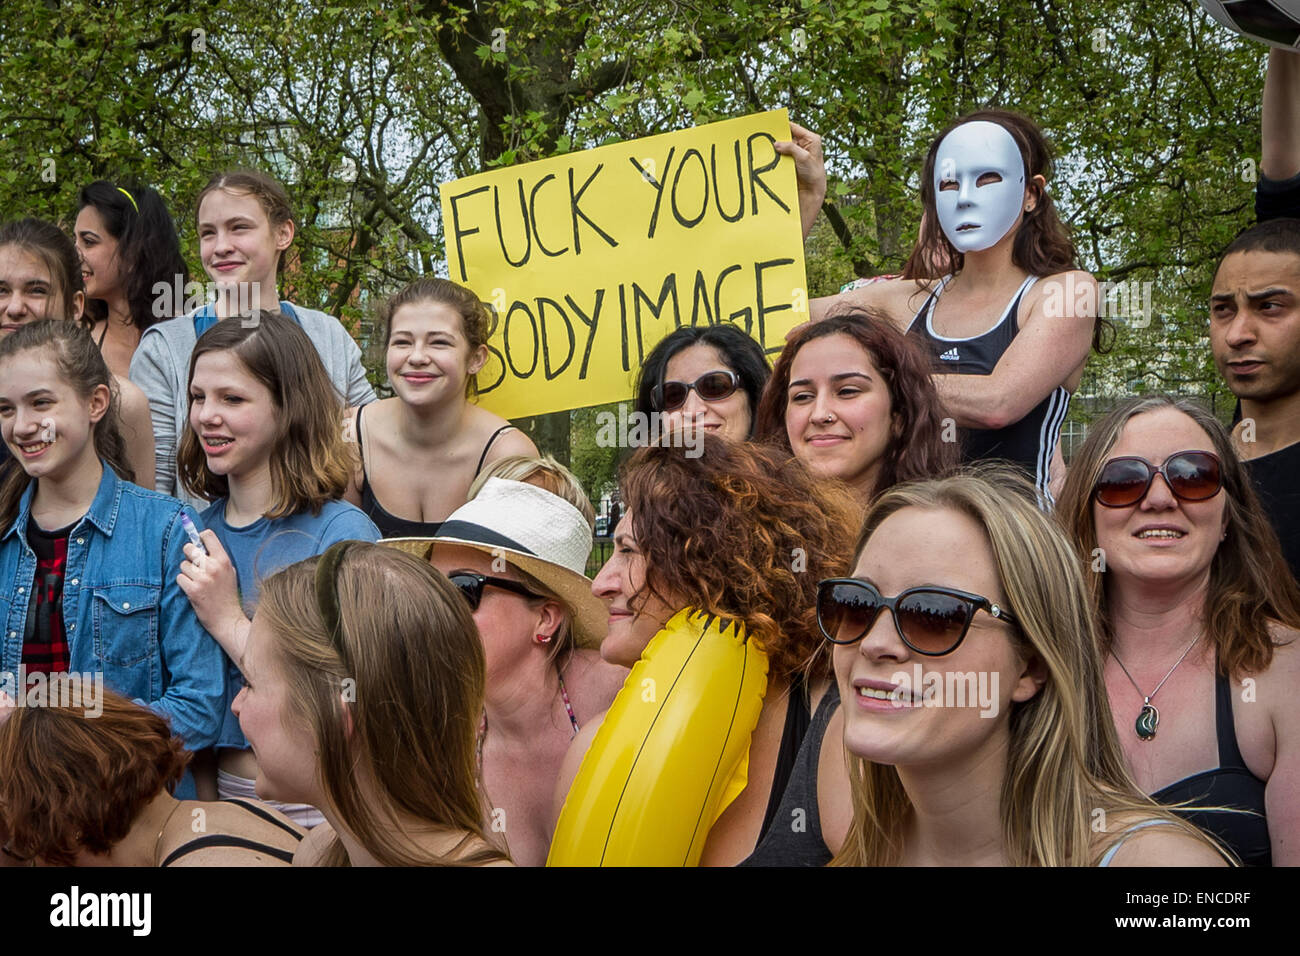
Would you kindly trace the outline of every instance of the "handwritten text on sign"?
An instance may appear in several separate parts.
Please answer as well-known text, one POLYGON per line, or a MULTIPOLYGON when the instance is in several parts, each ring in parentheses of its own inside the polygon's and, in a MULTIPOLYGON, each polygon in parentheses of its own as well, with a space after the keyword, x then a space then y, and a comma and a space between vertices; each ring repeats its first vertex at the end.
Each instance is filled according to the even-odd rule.
POLYGON ((807 319, 807 297, 793 162, 775 153, 773 142, 790 137, 787 113, 780 110, 603 147, 443 183, 441 194, 450 279, 466 284, 495 309, 498 318, 487 364, 478 376, 484 406, 508 418, 625 400, 645 355, 668 333, 683 325, 735 323, 772 352, 779 350, 786 332, 807 319))

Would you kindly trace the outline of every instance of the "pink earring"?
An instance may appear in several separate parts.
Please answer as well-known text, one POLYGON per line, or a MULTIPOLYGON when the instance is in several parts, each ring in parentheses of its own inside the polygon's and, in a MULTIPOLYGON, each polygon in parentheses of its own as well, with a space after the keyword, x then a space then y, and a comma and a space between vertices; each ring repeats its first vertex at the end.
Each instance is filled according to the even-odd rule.
POLYGON ((537 634, 535 637, 535 641, 540 644, 545 644, 549 643, 551 639, 550 635, 537 634))

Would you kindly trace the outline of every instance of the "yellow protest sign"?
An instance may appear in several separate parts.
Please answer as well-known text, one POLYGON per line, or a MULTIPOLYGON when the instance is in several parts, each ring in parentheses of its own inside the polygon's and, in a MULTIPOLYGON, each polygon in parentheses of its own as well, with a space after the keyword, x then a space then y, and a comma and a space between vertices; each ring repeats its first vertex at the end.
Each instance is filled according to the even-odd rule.
POLYGON ((793 160, 775 153, 773 142, 790 138, 787 112, 779 110, 611 145, 463 178, 441 185, 441 203, 450 279, 471 287, 498 315, 487 364, 478 375, 483 406, 506 417, 533 415, 627 399, 644 356, 668 333, 683 325, 735 323, 772 353, 779 352, 785 333, 808 318, 806 285, 793 160))

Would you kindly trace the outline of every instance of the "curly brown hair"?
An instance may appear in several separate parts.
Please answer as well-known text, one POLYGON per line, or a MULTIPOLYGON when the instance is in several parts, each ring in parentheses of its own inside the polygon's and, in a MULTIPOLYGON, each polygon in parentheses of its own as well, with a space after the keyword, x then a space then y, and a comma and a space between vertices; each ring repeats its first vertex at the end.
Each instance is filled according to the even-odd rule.
POLYGON ((942 441, 945 411, 931 377, 930 361, 919 345, 897 330, 880 311, 855 308, 834 312, 821 321, 807 325, 790 338, 776 362, 757 409, 756 437, 792 454, 785 422, 792 365, 799 351, 812 340, 835 334, 846 334, 861 346, 884 378, 889 391, 893 419, 890 444, 881 467, 873 498, 899 482, 940 477, 956 467, 959 455, 957 443, 942 441))
POLYGON ((100 696, 102 712, 79 705, 55 707, 25 707, 16 709, 0 728, 0 836, 15 857, 59 865, 74 865, 81 850, 104 855, 128 835, 140 812, 165 789, 172 790, 182 777, 191 756, 162 717, 106 689, 100 696))
POLYGON ((637 450, 624 467, 620 483, 623 499, 635 521, 637 546, 646 559, 646 589, 665 599, 670 594, 688 605, 725 618, 739 619, 768 654, 772 676, 788 679, 804 668, 817 676, 829 675, 830 663, 816 622, 815 599, 818 580, 846 573, 860 513, 840 485, 815 479, 802 464, 776 447, 734 442, 706 433, 694 447, 648 446, 637 450))

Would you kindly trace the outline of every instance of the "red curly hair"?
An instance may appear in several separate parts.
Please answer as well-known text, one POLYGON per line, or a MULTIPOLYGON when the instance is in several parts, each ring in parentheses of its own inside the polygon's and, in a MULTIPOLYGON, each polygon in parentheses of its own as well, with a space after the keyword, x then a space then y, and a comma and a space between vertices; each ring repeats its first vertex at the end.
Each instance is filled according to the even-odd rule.
POLYGON ((692 606, 724 618, 739 619, 768 655, 772 675, 788 680, 805 667, 816 676, 829 675, 830 663, 815 619, 815 597, 818 580, 846 573, 860 514, 840 485, 816 479, 794 458, 774 447, 727 440, 706 432, 694 447, 649 446, 639 449, 625 465, 620 482, 624 502, 635 519, 637 546, 646 559, 646 589, 661 597, 670 594, 692 606))
POLYGON ((162 717, 107 690, 101 694, 102 715, 83 706, 17 708, 0 728, 0 838, 14 856, 55 865, 74 865, 81 850, 103 855, 128 835, 140 812, 165 789, 175 788, 191 757, 162 717))

